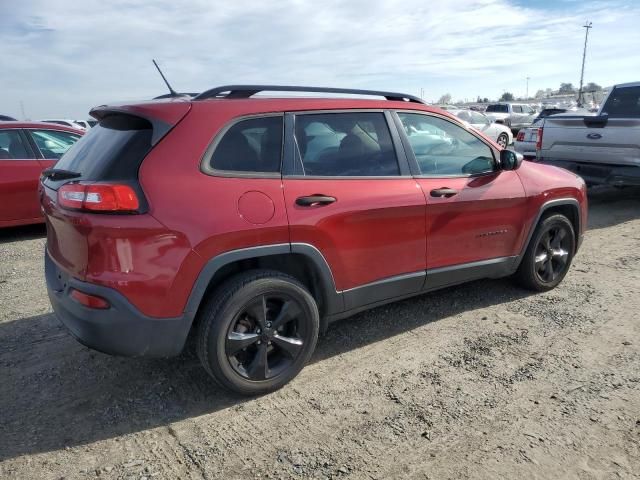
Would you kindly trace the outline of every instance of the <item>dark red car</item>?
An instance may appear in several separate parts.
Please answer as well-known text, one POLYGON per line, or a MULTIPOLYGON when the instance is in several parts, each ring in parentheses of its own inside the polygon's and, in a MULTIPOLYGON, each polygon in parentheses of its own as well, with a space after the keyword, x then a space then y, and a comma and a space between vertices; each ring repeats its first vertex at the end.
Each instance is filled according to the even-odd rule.
POLYGON ((42 201, 47 223, 46 277, 51 302, 58 317, 82 343, 106 353, 133 356, 168 356, 180 353, 191 330, 196 334, 198 353, 207 371, 221 384, 245 395, 275 390, 294 377, 313 353, 318 334, 328 323, 385 303, 471 280, 514 275, 526 287, 541 291, 553 288, 564 278, 583 237, 588 212, 584 181, 562 169, 525 162, 445 112, 422 104, 418 98, 396 93, 293 87, 232 86, 213 89, 194 97, 95 108, 91 114, 100 121, 43 179, 42 201), (381 96, 385 99, 343 98, 266 98, 253 95, 261 91, 301 90, 381 96))
POLYGON ((42 123, 9 121, 11 122, 0 122, 0 227, 13 226, 43 222, 37 191, 39 178, 42 171, 53 166, 62 155, 84 134, 82 130, 42 123))

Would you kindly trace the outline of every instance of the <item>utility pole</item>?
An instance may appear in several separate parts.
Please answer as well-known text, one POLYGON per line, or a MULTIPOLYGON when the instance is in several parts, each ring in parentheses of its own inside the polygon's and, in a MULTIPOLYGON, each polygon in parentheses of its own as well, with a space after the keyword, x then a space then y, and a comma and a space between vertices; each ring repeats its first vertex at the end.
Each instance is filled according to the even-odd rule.
POLYGON ((582 27, 585 28, 585 40, 584 44, 582 64, 580 82, 578 98, 578 102, 577 100, 578 107, 582 107, 584 103, 583 92, 583 87, 584 71, 586 55, 588 37, 589 31, 592 27, 592 22, 588 21, 582 27))
POLYGON ((526 77, 526 99, 530 98, 529 97, 529 83, 530 77, 526 77))
POLYGON ((23 120, 27 120, 24 107, 24 104, 22 100, 20 100, 20 106, 23 120))

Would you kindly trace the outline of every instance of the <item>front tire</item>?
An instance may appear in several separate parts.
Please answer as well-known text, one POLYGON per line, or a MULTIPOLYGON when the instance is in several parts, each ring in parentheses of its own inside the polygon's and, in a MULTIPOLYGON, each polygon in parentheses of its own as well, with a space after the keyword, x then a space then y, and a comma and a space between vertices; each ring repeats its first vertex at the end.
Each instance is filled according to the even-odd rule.
POLYGON ((226 282, 207 303, 199 315, 197 346, 198 355, 205 369, 223 387, 243 395, 258 395, 273 391, 283 386, 296 376, 310 358, 316 346, 319 329, 319 314, 316 302, 306 288, 293 277, 275 271, 257 270, 236 275, 226 282))
POLYGON ((575 253, 576 241, 573 227, 568 218, 560 214, 553 214, 543 219, 538 225, 531 239, 524 256, 515 275, 516 281, 525 288, 536 291, 547 291, 556 287, 563 279, 568 271, 575 253))

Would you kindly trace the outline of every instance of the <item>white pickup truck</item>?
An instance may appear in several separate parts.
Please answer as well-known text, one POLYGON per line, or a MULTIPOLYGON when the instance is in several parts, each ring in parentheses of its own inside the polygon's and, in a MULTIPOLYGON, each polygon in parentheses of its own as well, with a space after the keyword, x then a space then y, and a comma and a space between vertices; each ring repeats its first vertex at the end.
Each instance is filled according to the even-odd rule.
POLYGON ((538 126, 536 152, 536 161, 565 168, 583 177, 587 185, 606 184, 619 186, 628 185, 640 185, 640 82, 615 85, 596 116, 551 116, 544 119, 538 126))

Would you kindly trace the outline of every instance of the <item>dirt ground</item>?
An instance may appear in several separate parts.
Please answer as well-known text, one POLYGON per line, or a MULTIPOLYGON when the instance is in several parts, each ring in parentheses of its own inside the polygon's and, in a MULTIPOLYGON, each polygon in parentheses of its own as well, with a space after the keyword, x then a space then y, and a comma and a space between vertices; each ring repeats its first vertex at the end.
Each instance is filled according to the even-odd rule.
POLYGON ((640 478, 640 189, 603 189, 591 193, 589 231, 567 279, 553 292, 532 295, 511 285, 508 280, 480 281, 376 309, 332 326, 320 343, 312 361, 290 385, 275 393, 257 399, 238 399, 215 386, 191 354, 168 360, 118 359, 92 351, 74 341, 51 314, 43 279, 44 232, 41 226, 0 231, 0 477, 21 479, 100 478, 135 479, 295 478, 364 479, 558 478, 585 479, 640 478))

